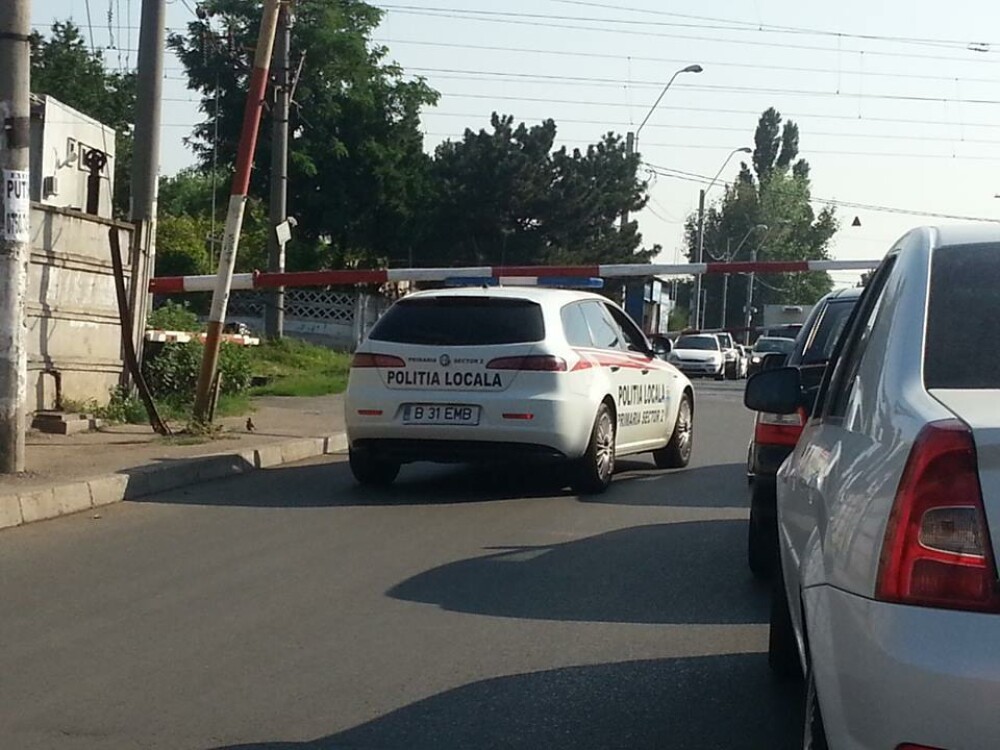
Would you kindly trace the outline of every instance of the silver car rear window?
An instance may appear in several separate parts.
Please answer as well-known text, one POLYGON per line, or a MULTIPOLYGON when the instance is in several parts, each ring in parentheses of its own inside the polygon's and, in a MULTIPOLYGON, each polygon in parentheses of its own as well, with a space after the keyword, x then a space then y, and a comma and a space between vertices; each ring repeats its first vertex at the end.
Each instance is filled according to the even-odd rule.
POLYGON ((1000 244, 980 244, 938 248, 932 258, 926 341, 924 355, 924 379, 926 388, 957 389, 1000 389, 1000 244))

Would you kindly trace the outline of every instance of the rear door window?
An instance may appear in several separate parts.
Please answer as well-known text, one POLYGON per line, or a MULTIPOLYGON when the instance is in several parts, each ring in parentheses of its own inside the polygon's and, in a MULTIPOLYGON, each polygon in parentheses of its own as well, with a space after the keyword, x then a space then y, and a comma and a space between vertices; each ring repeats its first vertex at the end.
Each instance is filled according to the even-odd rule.
POLYGON ((513 298, 476 296, 441 296, 400 300, 382 316, 369 334, 371 340, 405 344, 459 346, 496 345, 537 342, 545 339, 545 328, 541 306, 531 301, 513 298))
POLYGON ((821 364, 827 362, 857 300, 834 300, 830 301, 822 312, 819 322, 810 332, 808 339, 803 342, 803 352, 801 356, 801 364, 806 365, 821 364))
POLYGON ((1000 244, 979 244, 957 247, 945 247, 935 250, 932 257, 927 326, 924 354, 924 379, 926 389, 1000 389, 1000 254, 1000 244))
POLYGON ((572 346, 579 347, 590 347, 594 346, 588 325, 580 303, 574 303, 564 307, 561 311, 561 318, 567 342, 572 346))
POLYGON ((622 349, 621 339, 623 335, 608 315, 599 301, 588 301, 580 305, 589 328, 593 342, 593 346, 606 349, 622 349))

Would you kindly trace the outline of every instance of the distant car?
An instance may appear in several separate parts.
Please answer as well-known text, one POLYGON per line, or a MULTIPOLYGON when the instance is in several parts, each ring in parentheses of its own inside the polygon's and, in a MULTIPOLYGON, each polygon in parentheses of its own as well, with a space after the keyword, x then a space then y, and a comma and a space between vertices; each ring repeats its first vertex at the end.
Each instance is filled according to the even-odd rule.
POLYGON ((714 334, 686 334, 679 337, 675 342, 667 361, 674 365, 687 375, 696 376, 710 376, 720 380, 725 377, 725 360, 719 340, 714 334))
POLYGON ((786 355, 791 352, 794 346, 794 339, 789 338, 769 337, 762 337, 757 340, 754 346, 750 351, 750 356, 748 366, 748 375, 753 375, 762 368, 765 356, 768 354, 782 354, 786 355))
MULTIPOLYGON (((777 554, 777 530, 775 514, 775 477, 780 466, 792 451, 802 431, 807 416, 803 410, 792 414, 758 412, 755 417, 754 431, 748 449, 748 477, 751 481, 750 516, 748 534, 748 564, 755 575, 765 577, 771 574, 777 554)), ((800 368, 802 381, 808 389, 817 387, 835 344, 861 293, 860 289, 854 288, 832 292, 820 300, 813 308, 785 362, 786 366, 800 368)))
POLYGON ((419 461, 451 463, 491 461, 558 462, 569 466, 569 483, 580 493, 599 493, 609 486, 618 456, 650 452, 659 468, 678 468, 687 465, 692 452, 694 396, 690 381, 675 367, 659 359, 641 331, 622 309, 602 296, 563 289, 503 287, 423 291, 402 298, 383 314, 353 357, 345 400, 345 416, 350 468, 359 484, 387 485, 394 481, 402 464, 419 461))
POLYGON ((1000 329, 993 324, 1000 316, 1000 230, 989 226, 951 226, 912 231, 899 240, 872 276, 831 359, 815 398, 805 389, 798 368, 762 372, 747 386, 746 404, 754 410, 788 414, 811 407, 811 416, 795 449, 777 474, 777 498, 781 576, 776 576, 770 628, 769 662, 780 675, 805 674, 805 748, 993 750, 1000 747, 1000 714, 990 709, 1000 698, 1000 589, 996 562, 1000 553, 1000 329))
POLYGON ((737 379, 739 376, 740 363, 739 362, 740 355, 736 348, 736 345, 730 333, 726 332, 718 332, 714 334, 718 340, 723 354, 724 362, 724 376, 728 379, 737 379))

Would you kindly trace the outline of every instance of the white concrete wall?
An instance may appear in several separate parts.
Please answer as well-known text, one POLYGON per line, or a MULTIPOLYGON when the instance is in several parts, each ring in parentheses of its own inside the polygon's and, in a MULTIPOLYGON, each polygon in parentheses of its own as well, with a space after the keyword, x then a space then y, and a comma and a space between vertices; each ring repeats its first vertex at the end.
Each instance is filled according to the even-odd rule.
POLYGON ((55 380, 44 372, 54 370, 61 373, 63 397, 78 401, 96 400, 105 403, 111 388, 118 384, 123 368, 120 328, 111 258, 109 229, 119 234, 127 287, 131 277, 131 226, 33 203, 31 215, 31 251, 27 305, 28 353, 28 407, 31 411, 53 407, 55 403, 55 380))

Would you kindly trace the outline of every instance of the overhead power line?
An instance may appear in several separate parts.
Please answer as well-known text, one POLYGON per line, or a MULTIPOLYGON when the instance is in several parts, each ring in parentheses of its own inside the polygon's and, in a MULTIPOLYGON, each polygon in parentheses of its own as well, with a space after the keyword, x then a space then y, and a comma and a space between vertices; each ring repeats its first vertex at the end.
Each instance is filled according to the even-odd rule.
POLYGON ((382 5, 384 9, 397 13, 419 16, 547 28, 556 28, 658 38, 667 38, 771 48, 778 46, 783 50, 794 49, 835 54, 862 53, 866 55, 910 59, 920 59, 981 64, 1000 64, 1000 60, 989 60, 979 56, 962 57, 881 50, 821 46, 703 36, 687 34, 675 34, 631 28, 615 28, 609 24, 627 24, 648 27, 650 22, 603 18, 596 19, 538 14, 397 5, 382 5), (600 25, 580 25, 595 22, 600 25))
MULTIPOLYGON (((813 97, 851 99, 872 99, 892 101, 969 104, 1000 106, 1000 99, 961 98, 881 93, 849 92, 745 86, 686 84, 676 84, 676 88, 695 91, 764 94, 775 96, 813 97)), ((546 83, 557 81, 561 83, 581 83, 589 85, 625 88, 626 84, 620 80, 585 76, 575 76, 450 68, 433 68, 412 66, 407 70, 435 74, 443 78, 466 80, 494 79, 546 83)), ((637 87, 662 88, 662 83, 653 81, 631 81, 627 85, 637 87)))
MULTIPOLYGON (((409 45, 497 52, 597 59, 616 60, 624 63, 647 62, 676 65, 684 65, 690 61, 685 58, 668 58, 648 56, 602 53, 594 51, 577 51, 471 44, 405 39, 377 39, 376 43, 388 45, 409 45)), ((893 79, 930 80, 952 83, 1000 83, 1000 78, 992 77, 933 75, 914 73, 874 71, 870 70, 856 71, 840 68, 823 68, 803 66, 759 64, 748 61, 733 62, 699 58, 702 64, 713 67, 730 67, 742 69, 765 70, 800 73, 813 73, 846 76, 882 77, 893 79)), ((656 85, 661 88, 664 82, 660 81, 656 85)))
MULTIPOLYGON (((994 218, 960 215, 906 208, 856 202, 837 199, 812 196, 810 202, 847 208, 897 214, 962 221, 1000 223, 1000 218, 994 218)), ((652 164, 646 163, 646 167, 661 177, 685 180, 705 184, 710 183, 712 178, 704 175, 652 164)))
POLYGON ((970 44, 992 46, 992 43, 981 40, 954 40, 845 32, 803 27, 756 23, 757 22, 727 19, 616 5, 585 0, 551 0, 554 2, 567 5, 596 8, 618 12, 640 13, 653 16, 678 18, 728 24, 732 25, 733 30, 825 36, 843 39, 857 39, 867 41, 880 41, 907 44, 969 48, 970 44))

